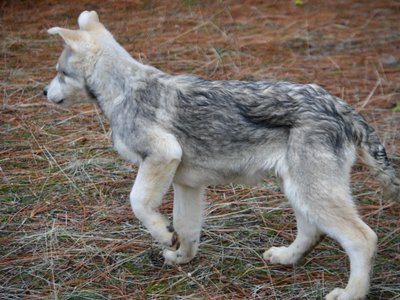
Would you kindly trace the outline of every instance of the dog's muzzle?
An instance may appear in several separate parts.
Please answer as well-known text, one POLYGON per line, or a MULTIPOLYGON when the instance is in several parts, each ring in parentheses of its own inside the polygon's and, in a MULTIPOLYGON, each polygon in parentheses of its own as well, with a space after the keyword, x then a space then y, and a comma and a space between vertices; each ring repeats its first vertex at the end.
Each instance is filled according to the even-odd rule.
MULTIPOLYGON (((63 99, 56 101, 55 101, 48 99, 49 101, 53 103, 58 104, 58 105, 63 103, 64 101, 64 99, 63 99)), ((46 98, 48 94, 48 87, 46 86, 43 91, 43 94, 46 98)))

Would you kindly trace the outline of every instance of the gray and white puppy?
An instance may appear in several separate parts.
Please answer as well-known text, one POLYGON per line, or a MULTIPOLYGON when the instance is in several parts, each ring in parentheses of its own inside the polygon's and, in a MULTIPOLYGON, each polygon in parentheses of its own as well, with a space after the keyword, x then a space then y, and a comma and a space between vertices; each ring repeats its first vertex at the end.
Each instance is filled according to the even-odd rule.
POLYGON ((111 34, 99 21, 97 13, 84 11, 78 18, 79 30, 72 30, 55 27, 48 30, 49 34, 59 34, 66 44, 57 65, 58 74, 44 91, 51 102, 64 106, 88 101, 97 103, 111 123, 114 148, 126 159, 140 166, 130 197, 133 212, 155 238, 164 248, 163 256, 168 264, 185 263, 193 259, 197 252, 202 222, 204 192, 207 185, 232 182, 256 184, 272 169, 282 181, 282 187, 296 214, 298 234, 294 242, 288 247, 272 247, 262 256, 271 263, 295 264, 316 245, 323 235, 328 235, 339 242, 350 258, 351 270, 349 281, 345 289, 335 288, 325 299, 362 299, 368 294, 373 258, 376 250, 377 236, 360 218, 353 203, 349 185, 351 167, 356 159, 356 149, 360 150, 365 161, 377 175, 387 196, 399 201, 400 195, 400 183, 382 145, 374 131, 358 113, 342 100, 329 94, 318 85, 307 85, 278 81, 211 81, 192 76, 171 76, 155 68, 138 63, 117 43, 111 34), (173 227, 158 210, 163 196, 172 183, 174 189, 173 227))

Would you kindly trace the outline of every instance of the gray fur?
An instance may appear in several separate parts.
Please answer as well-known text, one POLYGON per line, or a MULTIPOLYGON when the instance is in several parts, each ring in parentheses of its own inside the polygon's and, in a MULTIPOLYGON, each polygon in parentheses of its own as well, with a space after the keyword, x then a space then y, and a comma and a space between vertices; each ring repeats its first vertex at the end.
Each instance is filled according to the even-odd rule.
POLYGON ((211 81, 188 75, 172 76, 152 67, 143 65, 131 58, 99 21, 96 12, 83 12, 79 18, 80 30, 75 32, 55 27, 48 32, 62 35, 67 44, 58 63, 59 73, 46 91, 49 101, 64 105, 80 102, 95 101, 110 121, 114 146, 123 157, 140 166, 130 197, 134 213, 165 249, 163 253, 167 263, 186 263, 194 257, 198 248, 202 217, 202 203, 205 187, 210 184, 233 182, 253 184, 261 181, 271 169, 282 179, 282 187, 296 213, 299 236, 289 247, 272 247, 262 256, 271 263, 295 264, 313 248, 325 233, 340 242, 350 258, 351 272, 347 289, 334 289, 325 299, 363 299, 368 292, 371 264, 376 248, 376 235, 359 217, 352 201, 349 184, 351 167, 355 160, 357 148, 361 149, 365 161, 377 174, 387 196, 399 201, 400 184, 384 148, 371 126, 347 103, 314 84, 300 84, 281 81, 211 81), (163 196, 172 183, 174 187, 174 215, 173 226, 157 211, 163 196))

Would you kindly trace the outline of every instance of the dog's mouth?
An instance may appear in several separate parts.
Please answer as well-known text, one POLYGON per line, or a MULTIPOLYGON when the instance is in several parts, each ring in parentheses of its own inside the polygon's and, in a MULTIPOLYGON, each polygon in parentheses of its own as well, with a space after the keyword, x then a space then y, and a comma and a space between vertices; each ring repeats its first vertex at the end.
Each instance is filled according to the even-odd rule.
POLYGON ((65 99, 60 99, 62 100, 54 101, 55 104, 59 105, 63 103, 65 99))

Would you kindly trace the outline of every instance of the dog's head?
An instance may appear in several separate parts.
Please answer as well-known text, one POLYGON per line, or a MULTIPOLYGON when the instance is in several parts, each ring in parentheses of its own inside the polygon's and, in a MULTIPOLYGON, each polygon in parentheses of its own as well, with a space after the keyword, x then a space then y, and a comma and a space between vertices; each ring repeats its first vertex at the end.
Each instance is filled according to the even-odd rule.
POLYGON ((57 34, 61 36, 65 42, 65 46, 56 66, 57 75, 44 90, 44 95, 53 103, 64 106, 68 106, 77 103, 92 102, 95 97, 88 86, 87 81, 93 70, 97 58, 102 47, 102 40, 109 39, 113 39, 111 35, 99 21, 97 13, 93 11, 83 11, 78 18, 79 30, 73 30, 57 27, 49 28, 48 34, 57 34))

